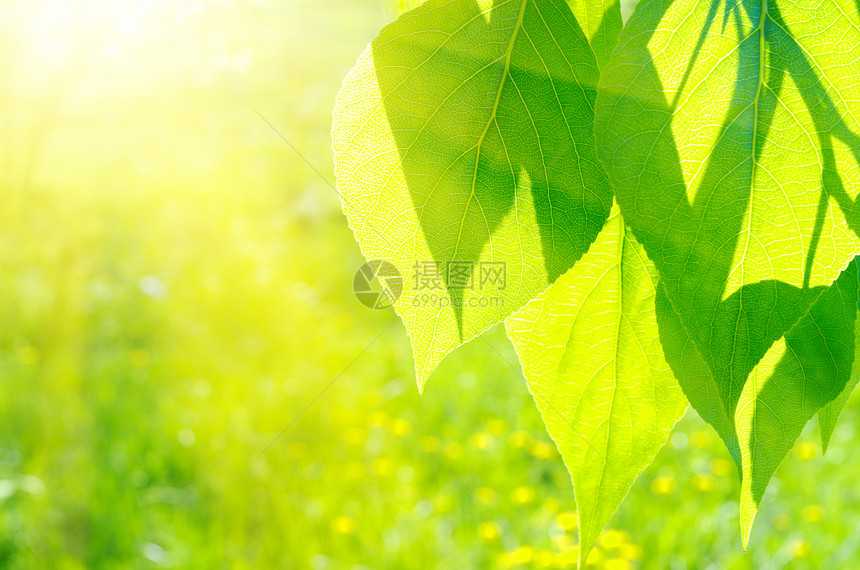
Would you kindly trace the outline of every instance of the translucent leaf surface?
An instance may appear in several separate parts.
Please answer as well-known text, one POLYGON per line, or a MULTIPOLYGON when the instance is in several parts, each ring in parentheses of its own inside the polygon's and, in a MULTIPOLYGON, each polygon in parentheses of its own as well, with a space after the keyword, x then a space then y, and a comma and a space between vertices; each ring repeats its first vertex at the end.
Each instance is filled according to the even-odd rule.
POLYGON ((419 387, 446 353, 513 313, 571 267, 583 255, 603 225, 611 205, 611 192, 597 161, 593 137, 593 108, 598 69, 586 39, 568 5, 561 0, 519 1, 432 0, 408 12, 382 31, 347 77, 336 104, 333 131, 336 173, 344 211, 366 258, 390 261, 404 278, 403 293, 394 305, 411 338, 419 387))
MULTIPOLYGON (((850 0, 829 0, 807 4, 785 1, 645 0, 636 8, 601 79, 595 124, 601 157, 625 218, 660 271, 661 283, 689 346, 682 363, 699 357, 701 369, 673 366, 680 380, 701 374, 709 388, 707 400, 690 402, 723 433, 728 433, 745 398, 780 359, 789 334, 860 250, 856 196, 860 186, 860 136, 860 84, 855 77, 860 61, 860 30, 857 6, 850 0)), ((772 402, 777 418, 796 412, 788 395, 772 402)), ((853 319, 837 338, 826 338, 848 346, 854 330, 853 319)), ((736 458, 748 452, 742 441, 736 458)))
POLYGON ((580 523, 580 553, 583 564, 599 535, 641 472, 650 464, 688 405, 664 358, 658 335, 655 307, 656 270, 625 225, 616 209, 588 253, 543 294, 506 320, 506 329, 517 351, 532 394, 572 476, 580 523))
POLYGON ((666 356, 691 405, 715 428, 727 446, 741 473, 741 526, 743 541, 746 546, 756 511, 769 481, 778 466, 791 449, 806 423, 820 410, 838 397, 848 385, 854 359, 855 344, 854 331, 858 300, 857 265, 852 263, 834 284, 821 295, 808 313, 781 339, 772 346, 750 374, 735 409, 726 405, 716 380, 662 288, 657 295, 658 322, 666 356))

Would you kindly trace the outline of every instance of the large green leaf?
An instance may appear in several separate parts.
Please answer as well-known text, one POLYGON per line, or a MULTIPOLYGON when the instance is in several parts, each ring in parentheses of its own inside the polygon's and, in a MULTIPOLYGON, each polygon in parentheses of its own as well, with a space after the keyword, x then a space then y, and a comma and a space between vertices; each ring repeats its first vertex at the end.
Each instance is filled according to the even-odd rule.
MULTIPOLYGON (((840 415, 857 385, 860 380, 860 319, 856 319, 854 331, 855 349, 854 362, 851 375, 846 386, 837 398, 819 411, 818 416, 819 420, 822 444, 822 448, 826 452, 840 415)), ((860 266, 860 258, 855 258, 855 265, 860 266)))
POLYGON ((569 7, 561 0, 448 0, 430 0, 387 26, 365 52, 347 78, 336 102, 333 131, 336 173, 344 211, 366 258, 390 261, 405 278, 403 293, 394 305, 411 338, 419 386, 447 353, 513 313, 571 267, 585 252, 604 223, 611 205, 611 191, 596 158, 593 136, 593 110, 598 69, 590 47, 569 7))
POLYGON ((620 0, 569 0, 570 8, 576 17, 589 41, 598 63, 599 67, 603 68, 608 61, 612 52, 615 47, 623 26, 620 0))
POLYGON ((543 294, 506 320, 506 329, 516 349, 532 394, 571 474, 580 521, 580 554, 583 564, 596 539, 641 472, 650 464, 688 405, 665 360, 658 337, 655 304, 656 271, 616 210, 586 255, 543 294))
MULTIPOLYGON (((860 250, 857 232, 860 214, 855 198, 860 186, 860 123, 860 86, 855 75, 860 63, 860 16, 852 0, 825 0, 808 4, 778 0, 731 2, 720 0, 644 0, 633 14, 601 79, 595 122, 599 153, 625 218, 660 271, 661 283, 692 348, 700 357, 726 422, 732 420, 754 368, 808 311, 860 250)), ((789 414, 790 404, 776 401, 776 414, 789 414)), ((845 341, 852 335, 853 325, 842 332, 845 341)), ((675 368, 680 380, 692 372, 675 368)), ((712 415, 693 402, 703 416, 712 415)))
POLYGON ((808 422, 817 412, 835 400, 848 386, 854 360, 855 344, 854 332, 858 300, 858 265, 852 262, 834 284, 823 293, 807 314, 802 317, 786 335, 772 346, 750 374, 735 409, 730 409, 720 395, 720 387, 662 287, 657 295, 657 315, 666 357, 691 405, 715 428, 726 444, 741 473, 741 526, 743 541, 746 548, 754 517, 769 480, 808 422))

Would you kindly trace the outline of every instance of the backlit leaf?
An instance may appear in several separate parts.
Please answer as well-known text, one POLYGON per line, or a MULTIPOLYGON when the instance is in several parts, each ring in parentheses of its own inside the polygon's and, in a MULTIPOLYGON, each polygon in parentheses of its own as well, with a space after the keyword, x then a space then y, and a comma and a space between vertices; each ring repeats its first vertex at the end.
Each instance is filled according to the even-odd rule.
MULTIPOLYGON (((799 322, 860 250, 860 212, 855 199, 860 186, 860 86, 855 75, 860 63, 860 16, 853 0, 827 0, 808 4, 778 0, 732 2, 721 0, 644 0, 633 14, 601 79, 595 122, 599 154, 625 218, 659 270, 661 282, 685 338, 683 366, 672 365, 682 385, 692 377, 700 378, 710 397, 690 403, 723 434, 729 434, 749 396, 777 363, 789 365, 782 354, 799 322), (702 366, 685 366, 696 353, 702 366)), ((789 393, 770 402, 778 419, 796 412, 789 393)), ((832 341, 847 346, 854 333, 853 319, 847 328, 834 329, 832 341)), ((728 442, 737 458, 750 454, 749 441, 728 442)))
POLYGON ((661 286, 657 296, 657 314, 666 357, 691 405, 715 428, 727 446, 741 473, 741 525, 743 542, 746 547, 755 514, 770 478, 792 447, 803 428, 816 413, 839 396, 848 385, 854 359, 855 344, 854 331, 858 300, 858 265, 853 262, 785 336, 773 345, 752 371, 735 408, 728 408, 713 375, 661 286))
POLYGON ((593 106, 599 69, 588 43, 568 5, 560 0, 432 0, 406 13, 379 34, 346 79, 335 106, 333 133, 336 173, 344 211, 366 258, 388 261, 404 276, 403 292, 394 305, 411 338, 419 388, 445 354, 513 313, 568 270, 583 255, 600 230, 611 207, 611 192, 596 157, 593 136, 593 106))
POLYGON ((615 209, 611 217, 587 254, 543 294, 506 320, 506 329, 517 351, 532 394, 572 476, 579 518, 581 567, 599 535, 641 472, 650 464, 688 405, 664 358, 658 335, 655 308, 656 270, 615 209))
MULTIPOLYGON (((855 351, 854 362, 851 375, 847 384, 838 397, 819 411, 818 415, 820 427, 822 443, 822 448, 826 452, 840 415, 854 390, 860 380, 860 319, 856 319, 854 333, 855 343, 855 351)), ((860 268, 860 260, 855 258, 855 262, 860 268)))

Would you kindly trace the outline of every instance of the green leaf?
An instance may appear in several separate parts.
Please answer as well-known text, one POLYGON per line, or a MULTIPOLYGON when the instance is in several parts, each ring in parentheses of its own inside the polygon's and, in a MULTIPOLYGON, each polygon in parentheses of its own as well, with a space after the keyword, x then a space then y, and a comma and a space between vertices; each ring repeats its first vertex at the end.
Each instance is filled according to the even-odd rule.
MULTIPOLYGON (((855 347, 854 361, 850 378, 844 389, 836 399, 820 410, 818 414, 821 436, 823 453, 827 451, 831 439, 841 413, 848 401, 855 388, 860 380, 860 319, 856 319, 854 331, 855 347)), ((860 259, 856 258, 854 264, 860 266, 860 259)))
POLYGON ((506 320, 507 332, 518 353, 528 383, 550 434, 557 444, 572 477, 579 518, 581 568, 597 538, 641 472, 650 464, 688 405, 664 358, 658 336, 655 306, 656 270, 626 226, 616 209, 588 253, 547 291, 506 320))
POLYGON ((366 258, 389 261, 405 278, 403 292, 394 305, 411 338, 419 389, 440 360, 453 349, 504 319, 545 289, 584 254, 607 218, 612 196, 597 159, 593 137, 593 108, 599 68, 582 32, 565 1, 485 0, 430 0, 383 29, 347 77, 336 102, 332 135, 338 184, 344 211, 366 258))
MULTIPOLYGON (((811 4, 769 0, 730 2, 714 0, 644 0, 633 14, 601 79, 595 121, 598 151, 625 218, 657 266, 665 292, 705 370, 675 369, 676 375, 709 375, 710 392, 720 400, 715 426, 733 420, 752 370, 804 315, 860 250, 860 211, 855 201, 860 185, 860 85, 855 78, 860 61, 860 30, 857 7, 848 0, 825 0, 811 4)), ((776 414, 783 416, 792 408, 788 403, 774 402, 776 414)), ((692 402, 703 416, 717 414, 692 402)), ((854 325, 843 331, 843 340, 850 338, 854 325)))
POLYGON ((605 66, 616 45, 623 26, 620 0, 569 0, 569 4, 583 31, 588 39, 600 68, 605 66))
POLYGON ((769 481, 778 466, 791 449, 803 428, 814 415, 840 395, 848 384, 854 361, 855 343, 854 332, 858 300, 858 264, 852 263, 784 337, 772 346, 753 370, 744 386, 736 409, 729 409, 721 397, 715 378, 685 328, 662 286, 657 297, 657 315, 666 357, 692 406, 715 428, 726 444, 741 473, 741 530, 745 549, 757 509, 769 481))

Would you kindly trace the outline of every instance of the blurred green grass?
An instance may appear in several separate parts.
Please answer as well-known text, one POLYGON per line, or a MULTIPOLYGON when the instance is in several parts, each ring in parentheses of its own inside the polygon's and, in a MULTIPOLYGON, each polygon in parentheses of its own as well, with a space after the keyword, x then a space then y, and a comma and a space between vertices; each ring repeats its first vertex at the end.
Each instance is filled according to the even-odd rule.
MULTIPOLYGON (((459 351, 445 361, 420 398, 414 385, 408 340, 392 312, 367 310, 351 296, 352 275, 363 261, 340 213, 336 194, 258 115, 262 115, 330 180, 329 113, 342 77, 387 17, 376 0, 213 2, 174 26, 178 2, 159 2, 143 14, 131 3, 82 2, 93 15, 83 23, 63 12, 60 3, 13 1, 0 9, 0 133, 0 532, 0 568, 308 568, 314 569, 571 568, 576 541, 570 481, 517 370, 516 358, 499 327, 459 351), (314 398, 347 367, 346 372, 313 404, 314 398)), ((771 485, 746 554, 739 547, 736 471, 711 429, 690 413, 628 497, 593 557, 593 568, 854 568, 860 541, 860 501, 854 475, 860 467, 852 446, 859 420, 854 402, 846 411, 827 457, 820 459, 817 429, 810 428, 771 485)))

